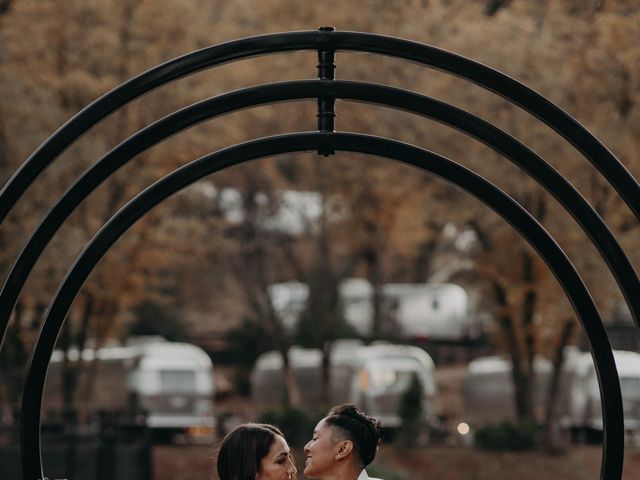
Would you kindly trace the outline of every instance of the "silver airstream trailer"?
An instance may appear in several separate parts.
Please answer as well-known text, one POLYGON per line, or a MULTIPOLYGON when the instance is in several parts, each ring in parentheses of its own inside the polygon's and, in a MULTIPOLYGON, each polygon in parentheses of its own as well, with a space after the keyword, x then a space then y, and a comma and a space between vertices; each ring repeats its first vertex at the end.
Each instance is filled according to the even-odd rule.
POLYGON ((395 307, 395 317, 403 338, 413 339, 446 340, 462 340, 476 338, 481 334, 480 326, 470 314, 468 295, 462 287, 449 283, 401 284, 386 284, 383 288, 384 297, 395 307))
MULTIPOLYGON (((517 420, 514 402, 514 389, 511 370, 511 363, 507 358, 499 356, 488 356, 475 359, 468 364, 467 370, 463 386, 463 417, 461 421, 470 426, 472 432, 477 428, 485 425, 517 420)), ((551 362, 541 357, 534 359, 535 383, 533 390, 533 397, 534 412, 537 418, 542 418, 544 404, 552 370, 551 362)))
MULTIPOLYGON (((157 336, 134 344, 119 346, 108 346, 96 349, 72 350, 67 354, 70 362, 82 362, 79 379, 78 390, 81 394, 77 406, 80 410, 90 413, 101 411, 131 411, 144 412, 146 425, 154 432, 160 434, 182 433, 191 438, 209 438, 213 436, 215 427, 214 408, 214 370, 209 356, 200 348, 191 344, 165 341, 157 336)), ((61 378, 64 353, 56 349, 53 354, 49 369, 44 400, 45 410, 54 411, 61 408, 61 378)))
MULTIPOLYGON (((434 362, 426 352, 418 347, 406 345, 379 344, 362 347, 357 350, 348 365, 350 373, 350 383, 339 383, 333 388, 338 392, 340 385, 348 385, 347 399, 358 404, 369 414, 381 420, 383 426, 393 428, 401 426, 401 419, 398 413, 401 397, 407 391, 414 376, 419 379, 422 389, 422 406, 426 416, 431 418, 435 413, 435 402, 436 390, 434 362)), ((338 397, 334 403, 341 401, 338 397)))
MULTIPOLYGON (((603 424, 600 394, 596 373, 592 357, 588 352, 571 352, 568 356, 566 369, 561 421, 561 427, 570 431, 574 439, 580 441, 597 440, 601 438, 603 430, 603 424)), ((640 435, 640 354, 628 351, 614 350, 613 354, 620 381, 623 403, 624 425, 627 436, 635 438, 640 435)))
MULTIPOLYGON (((330 357, 330 382, 328 386, 328 401, 332 404, 351 402, 358 404, 369 414, 380 419, 385 427, 392 428, 400 426, 401 421, 398 412, 400 398, 407 389, 414 375, 419 379, 423 392, 423 407, 427 416, 433 415, 436 390, 433 361, 425 351, 414 346, 385 344, 365 346, 358 340, 341 340, 334 345, 330 357)), ((252 399, 264 408, 280 405, 284 396, 283 365, 281 354, 273 351, 261 355, 256 362, 251 375, 252 399)), ((289 361, 293 370, 293 374, 305 402, 309 405, 323 407, 324 391, 322 380, 322 352, 318 349, 307 349, 292 347, 289 352, 289 361)))
MULTIPOLYGON (((279 351, 268 351, 258 357, 252 370, 250 379, 251 387, 251 397, 256 403, 264 408, 274 407, 282 404, 285 393, 285 385, 283 371, 283 358, 279 351)), ((289 349, 288 356, 296 383, 300 388, 304 401, 314 402, 321 398, 323 391, 321 366, 322 362, 322 352, 318 349, 309 349, 294 346, 289 349)))
MULTIPOLYGON (((482 335, 482 322, 471 313, 470 302, 466 291, 460 286, 449 283, 389 283, 381 286, 383 308, 394 324, 393 328, 401 339, 426 339, 438 341, 461 341, 477 339, 482 335)), ((365 337, 371 334, 373 322, 373 288, 370 282, 363 278, 346 278, 339 284, 339 293, 343 308, 344 318, 357 335, 365 337)), ((309 285, 295 281, 272 284, 269 288, 269 296, 272 304, 284 326, 291 331, 295 328, 304 309, 309 295, 309 285)))
MULTIPOLYGON (((575 441, 600 441, 603 433, 603 422, 599 387, 591 353, 578 351, 575 347, 567 347, 566 360, 560 379, 560 388, 558 396, 558 417, 560 429, 575 441)), ((492 356, 477 359, 469 363, 464 385, 464 414, 461 422, 469 426, 471 434, 478 426, 516 420, 513 395, 514 386, 511 377, 511 365, 507 358, 492 356)), ((613 355, 620 379, 623 401, 624 423, 627 437, 636 439, 640 434, 640 354, 634 352, 614 350, 613 355)), ((551 362, 542 358, 536 358, 534 366, 536 374, 536 384, 534 390, 534 406, 537 420, 542 420, 543 408, 548 392, 552 369, 551 362)))

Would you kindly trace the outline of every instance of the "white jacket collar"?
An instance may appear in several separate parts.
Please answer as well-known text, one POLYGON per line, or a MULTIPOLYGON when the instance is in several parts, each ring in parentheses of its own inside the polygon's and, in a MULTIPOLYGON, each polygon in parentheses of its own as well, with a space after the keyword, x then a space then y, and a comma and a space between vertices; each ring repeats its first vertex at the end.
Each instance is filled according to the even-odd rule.
POLYGON ((377 478, 371 477, 369 477, 366 471, 366 470, 363 469, 359 475, 357 479, 358 480, 382 480, 377 478))
POLYGON ((357 480, 370 480, 366 471, 365 472, 364 468, 358 477, 357 480))

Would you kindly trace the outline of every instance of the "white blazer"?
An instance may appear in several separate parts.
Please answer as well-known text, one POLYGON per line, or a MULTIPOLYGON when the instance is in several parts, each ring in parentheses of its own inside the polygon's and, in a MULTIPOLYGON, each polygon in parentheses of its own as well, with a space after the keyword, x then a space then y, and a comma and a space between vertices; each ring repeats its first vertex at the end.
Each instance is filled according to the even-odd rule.
POLYGON ((382 480, 382 479, 371 477, 370 478, 365 470, 362 470, 362 471, 358 477, 357 480, 382 480))

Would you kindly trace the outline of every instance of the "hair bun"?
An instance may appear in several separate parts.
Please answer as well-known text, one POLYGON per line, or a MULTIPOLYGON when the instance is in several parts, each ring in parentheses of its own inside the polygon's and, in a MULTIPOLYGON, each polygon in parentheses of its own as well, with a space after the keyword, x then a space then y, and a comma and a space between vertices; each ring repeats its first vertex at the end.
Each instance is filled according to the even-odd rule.
POLYGON ((377 436, 379 436, 380 430, 380 421, 373 417, 366 415, 357 405, 353 404, 346 404, 340 407, 345 407, 335 412, 335 414, 344 415, 361 422, 376 432, 377 436))
POLYGON ((340 428, 347 433, 352 441, 354 441, 354 447, 364 466, 367 466, 375 457, 382 434, 379 420, 366 415, 356 404, 344 404, 332 408, 329 412, 326 420, 329 424, 340 428))

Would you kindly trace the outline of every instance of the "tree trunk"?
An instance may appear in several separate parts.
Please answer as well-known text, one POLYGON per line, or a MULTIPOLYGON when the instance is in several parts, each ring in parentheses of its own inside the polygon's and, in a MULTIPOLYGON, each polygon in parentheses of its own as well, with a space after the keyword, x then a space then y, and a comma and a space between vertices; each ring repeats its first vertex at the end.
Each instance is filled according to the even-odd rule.
POLYGON ((28 360, 28 351, 26 347, 23 331, 24 319, 24 306, 22 301, 18 299, 14 311, 14 315, 7 331, 3 346, 2 355, 0 358, 0 365, 2 368, 0 377, 5 391, 7 401, 12 409, 17 409, 20 401, 21 392, 23 387, 23 372, 28 360))
POLYGON ((367 279, 372 287, 372 322, 370 336, 373 340, 380 338, 382 331, 381 318, 382 320, 382 297, 380 271, 379 256, 374 245, 370 245, 365 248, 364 257, 367 279))
POLYGON ((318 190, 322 197, 322 207, 319 222, 319 232, 317 243, 320 264, 318 266, 320 271, 324 273, 320 278, 323 284, 319 287, 324 289, 326 305, 317 312, 320 316, 318 327, 321 331, 321 341, 322 359, 321 370, 323 403, 328 404, 330 400, 331 360, 330 356, 332 341, 335 339, 341 316, 339 286, 341 276, 336 274, 332 261, 332 251, 329 230, 329 222, 327 216, 327 200, 329 193, 325 171, 322 160, 316 156, 315 165, 316 175, 318 179, 318 190))
POLYGON ((328 341, 323 344, 322 350, 322 372, 323 392, 323 404, 328 405, 332 402, 330 389, 331 379, 331 360, 330 356, 332 345, 332 341, 328 341))
POLYGON ((10 9, 12 5, 13 1, 14 0, 0 0, 0 15, 3 15, 7 13, 10 9))
MULTIPOLYGON (((515 324, 512 316, 506 313, 504 313, 499 316, 498 322, 502 333, 504 337, 511 363, 511 374, 514 390, 514 397, 515 411, 518 422, 533 418, 533 411, 531 399, 532 384, 531 383, 531 377, 523 366, 525 359, 519 343, 515 324)), ((507 305, 506 294, 505 289, 497 281, 493 281, 493 287, 494 297, 499 305, 505 309, 507 305)))
POLYGON ((77 432, 77 411, 75 408, 75 393, 77 389, 78 381, 78 367, 80 360, 72 361, 69 357, 69 351, 72 345, 69 318, 64 322, 60 337, 60 341, 61 347, 64 353, 62 368, 62 418, 66 435, 67 445, 65 452, 65 465, 66 471, 73 472, 76 461, 76 441, 75 436, 77 432))
POLYGON ((63 326, 60 336, 60 346, 64 353, 61 377, 62 402, 63 412, 69 412, 75 407, 75 395, 77 384, 77 362, 70 359, 71 337, 69 322, 67 321, 63 326))
POLYGON ((283 372, 285 387, 285 405, 297 408, 301 407, 302 403, 302 397, 296 381, 293 370, 290 364, 290 360, 286 349, 284 350, 280 350, 284 363, 283 364, 283 372))
POLYGON ((519 416, 519 420, 534 419, 534 393, 536 374, 534 364, 536 351, 534 327, 534 316, 537 299, 537 294, 533 286, 535 279, 535 272, 533 264, 534 260, 529 252, 525 251, 522 255, 523 271, 522 276, 523 284, 527 286, 527 290, 524 297, 522 305, 522 320, 524 340, 524 345, 526 362, 522 396, 524 400, 524 407, 519 416))
POLYGON ((558 398, 560 390, 560 382, 565 361, 565 350, 572 336, 575 326, 575 322, 569 318, 564 321, 561 332, 554 350, 552 362, 553 368, 546 400, 544 418, 544 426, 542 442, 543 448, 551 451, 557 448, 559 443, 559 431, 557 419, 557 410, 558 398))

